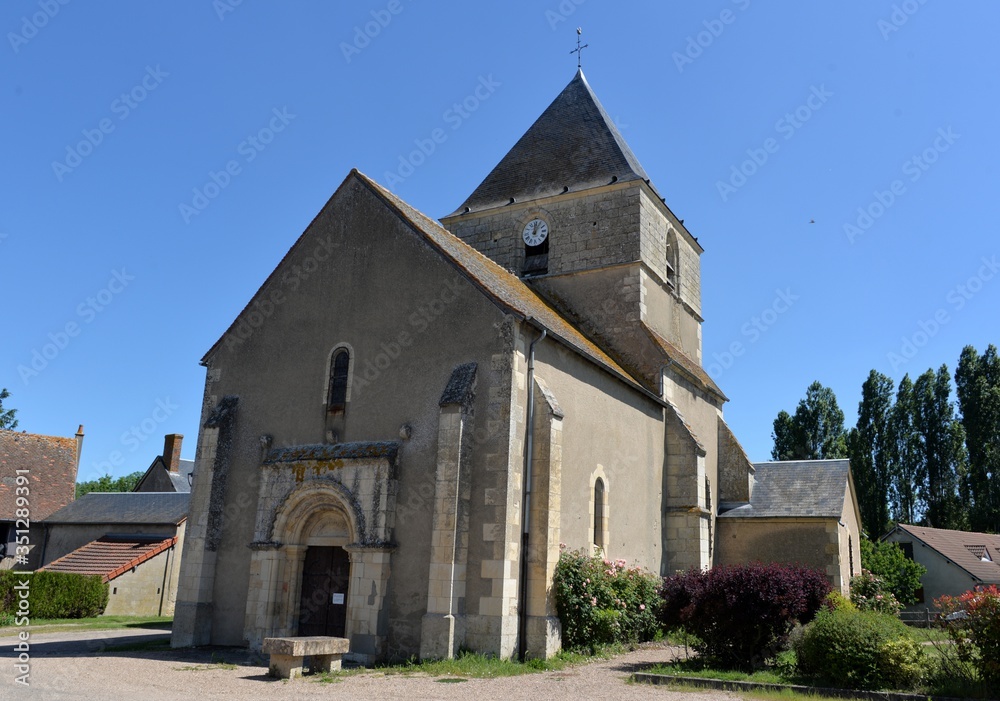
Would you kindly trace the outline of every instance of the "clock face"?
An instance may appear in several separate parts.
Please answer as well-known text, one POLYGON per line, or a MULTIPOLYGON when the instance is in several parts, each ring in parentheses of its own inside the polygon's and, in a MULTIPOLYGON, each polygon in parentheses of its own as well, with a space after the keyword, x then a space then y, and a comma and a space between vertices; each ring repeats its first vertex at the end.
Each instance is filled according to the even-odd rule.
POLYGON ((544 242, 548 234, 548 225, 543 219, 536 218, 526 224, 522 232, 522 237, 525 243, 529 246, 537 246, 544 242))

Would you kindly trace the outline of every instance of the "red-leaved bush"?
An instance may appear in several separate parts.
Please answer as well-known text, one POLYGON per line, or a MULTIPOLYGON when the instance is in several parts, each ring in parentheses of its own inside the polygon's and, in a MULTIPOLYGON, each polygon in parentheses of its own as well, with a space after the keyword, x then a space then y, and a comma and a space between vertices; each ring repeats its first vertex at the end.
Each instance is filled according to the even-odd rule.
POLYGON ((745 565, 717 567, 708 571, 695 570, 665 578, 662 592, 664 599, 660 617, 665 629, 683 629, 699 638, 694 648, 713 664, 730 669, 750 670, 762 666, 765 660, 773 658, 785 647, 789 633, 796 622, 806 623, 811 620, 822 606, 831 588, 825 575, 820 571, 793 565, 751 563, 745 565))
POLYGON ((944 596, 934 601, 941 614, 941 623, 954 643, 961 661, 974 665, 982 681, 988 684, 1000 684, 1000 589, 995 584, 975 590, 969 591, 957 597, 944 596))

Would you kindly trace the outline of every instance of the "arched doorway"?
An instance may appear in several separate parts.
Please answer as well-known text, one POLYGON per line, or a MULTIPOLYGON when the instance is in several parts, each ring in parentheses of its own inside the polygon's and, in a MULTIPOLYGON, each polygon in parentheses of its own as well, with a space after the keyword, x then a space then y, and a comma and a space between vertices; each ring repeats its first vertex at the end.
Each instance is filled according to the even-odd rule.
POLYGON ((251 649, 259 649, 264 638, 303 635, 329 635, 350 639, 349 659, 370 663, 386 654, 388 630, 387 597, 394 545, 391 540, 395 508, 395 446, 386 444, 347 444, 326 446, 303 446, 273 450, 262 464, 256 520, 244 632, 251 649))
POLYGON ((349 596, 351 568, 350 556, 345 547, 350 541, 350 532, 348 522, 339 508, 318 510, 304 527, 302 541, 305 546, 299 591, 298 620, 297 634, 301 636, 323 636, 346 637, 347 611, 349 596))

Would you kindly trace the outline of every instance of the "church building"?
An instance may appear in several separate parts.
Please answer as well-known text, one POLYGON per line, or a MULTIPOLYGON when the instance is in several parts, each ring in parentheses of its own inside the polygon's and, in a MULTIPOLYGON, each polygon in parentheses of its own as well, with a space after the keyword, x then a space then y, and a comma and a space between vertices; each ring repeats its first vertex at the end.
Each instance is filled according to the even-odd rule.
POLYGON ((723 419, 724 393, 702 367, 701 245, 664 202, 580 71, 456 211, 436 222, 353 169, 234 322, 203 358, 207 377, 172 640, 174 646, 211 644, 260 646, 266 636, 331 635, 348 638, 355 660, 449 657, 462 648, 506 656, 549 657, 561 647, 551 583, 561 547, 598 553, 665 575, 729 561, 789 559, 822 568, 841 591, 860 557, 856 500, 848 466, 824 470, 828 506, 819 516, 809 509, 809 464, 795 472, 795 509, 782 512, 785 473, 768 467, 767 509, 754 506, 755 469, 723 419), (784 540, 811 528, 813 546, 771 553, 770 522, 784 540))

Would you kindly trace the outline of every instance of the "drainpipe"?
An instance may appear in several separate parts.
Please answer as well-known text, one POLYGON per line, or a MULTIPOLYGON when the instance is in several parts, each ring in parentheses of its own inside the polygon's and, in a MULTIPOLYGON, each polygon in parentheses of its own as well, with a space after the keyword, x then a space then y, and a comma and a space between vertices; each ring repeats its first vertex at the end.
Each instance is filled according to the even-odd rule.
POLYGON ((528 565, 527 559, 529 551, 531 492, 533 456, 533 428, 534 406, 533 386, 535 345, 546 337, 548 331, 543 329, 541 335, 529 344, 527 367, 527 394, 525 452, 522 494, 522 538, 520 564, 519 623, 519 659, 524 662, 527 652, 528 565))
POLYGON ((673 365, 677 364, 677 360, 670 359, 668 363, 661 365, 659 372, 659 392, 660 398, 665 400, 665 372, 673 365))

